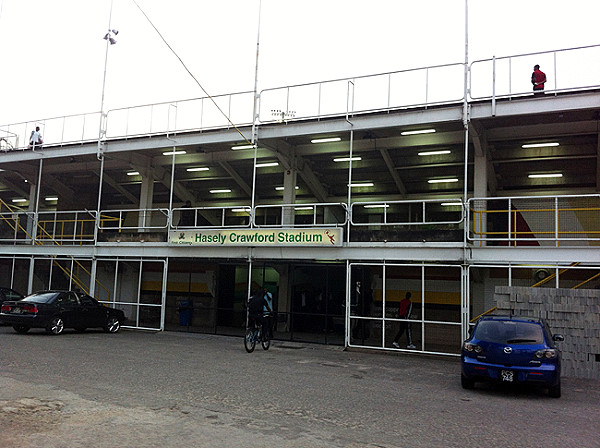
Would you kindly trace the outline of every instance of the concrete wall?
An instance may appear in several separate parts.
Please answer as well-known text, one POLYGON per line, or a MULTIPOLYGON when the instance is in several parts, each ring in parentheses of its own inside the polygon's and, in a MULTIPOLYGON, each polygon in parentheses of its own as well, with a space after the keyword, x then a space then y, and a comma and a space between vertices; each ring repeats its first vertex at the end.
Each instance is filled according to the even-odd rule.
POLYGON ((497 286, 495 290, 495 298, 499 313, 508 313, 512 310, 515 315, 531 317, 540 317, 547 321, 553 333, 563 334, 566 341, 556 343, 562 352, 562 375, 567 376, 594 379, 600 379, 600 290, 586 289, 579 290, 556 288, 538 288, 497 286))

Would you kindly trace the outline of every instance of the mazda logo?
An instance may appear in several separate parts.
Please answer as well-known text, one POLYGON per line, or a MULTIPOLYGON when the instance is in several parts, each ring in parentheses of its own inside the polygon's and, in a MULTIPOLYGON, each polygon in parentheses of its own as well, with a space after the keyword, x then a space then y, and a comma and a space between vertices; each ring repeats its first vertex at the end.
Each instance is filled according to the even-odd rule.
POLYGON ((503 351, 504 351, 504 353, 508 354, 512 353, 512 348, 510 347, 505 347, 503 351))

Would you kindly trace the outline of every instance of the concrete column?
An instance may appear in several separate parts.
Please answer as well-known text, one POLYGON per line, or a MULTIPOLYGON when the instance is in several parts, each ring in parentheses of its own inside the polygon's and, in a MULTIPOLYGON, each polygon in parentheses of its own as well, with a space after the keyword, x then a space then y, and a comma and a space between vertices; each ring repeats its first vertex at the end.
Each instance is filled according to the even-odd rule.
POLYGON ((90 278, 89 295, 93 297, 94 297, 95 293, 96 286, 97 266, 97 259, 94 257, 92 260, 91 265, 90 278))
MULTIPOLYGON (((142 173, 142 180, 140 196, 139 208, 142 209, 138 217, 138 226, 141 228, 148 225, 151 225, 151 214, 143 212, 144 210, 148 210, 152 208, 153 204, 153 194, 154 178, 151 168, 142 173)), ((143 228, 139 230, 144 232, 143 228)))
MULTIPOLYGON (((284 179, 283 204, 294 204, 296 200, 296 195, 297 169, 289 169, 284 172, 284 179)), ((285 226, 294 226, 294 215, 295 215, 293 207, 284 207, 282 218, 282 224, 285 226)))
POLYGON ((33 238, 35 238, 34 230, 34 226, 36 221, 34 217, 37 207, 37 185, 30 182, 29 185, 30 186, 29 191, 29 199, 27 221, 27 233, 33 238))
POLYGON ((35 267, 35 258, 31 255, 29 266, 28 282, 27 291, 26 295, 29 295, 33 293, 33 286, 35 267))
MULTIPOLYGON (((488 197, 488 181, 487 158, 486 153, 480 154, 476 152, 474 156, 474 187, 473 196, 477 198, 483 198, 488 197)), ((487 231, 487 213, 485 213, 487 206, 487 201, 473 201, 473 210, 471 213, 471 223, 476 238, 484 237, 484 233, 487 231)), ((484 246, 485 242, 476 245, 484 246)))

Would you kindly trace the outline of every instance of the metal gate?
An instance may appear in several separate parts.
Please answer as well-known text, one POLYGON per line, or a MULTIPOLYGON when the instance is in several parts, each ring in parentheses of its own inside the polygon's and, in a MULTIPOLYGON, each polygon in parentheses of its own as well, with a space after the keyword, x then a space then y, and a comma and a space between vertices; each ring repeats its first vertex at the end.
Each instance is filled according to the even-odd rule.
POLYGON ((464 268, 459 265, 427 264, 350 263, 347 278, 346 319, 346 338, 347 346, 386 350, 412 351, 431 354, 459 355, 462 341, 465 333, 463 329, 468 325, 464 311, 468 307, 464 292, 464 268), (399 317, 398 312, 401 300, 405 298, 409 292, 413 311, 407 319, 399 317), (399 334, 402 327, 404 331, 399 334))

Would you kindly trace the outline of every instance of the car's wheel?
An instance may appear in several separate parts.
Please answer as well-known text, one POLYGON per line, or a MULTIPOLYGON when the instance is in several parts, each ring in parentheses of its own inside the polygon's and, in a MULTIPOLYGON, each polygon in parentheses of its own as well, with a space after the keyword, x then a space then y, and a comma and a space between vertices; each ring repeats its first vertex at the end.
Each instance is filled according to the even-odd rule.
POLYGON ((86 327, 75 327, 75 329, 77 332, 81 332, 80 333, 85 331, 86 329, 86 327))
POLYGON ((467 389, 473 389, 474 387, 474 380, 468 378, 461 374, 461 384, 462 388, 467 389))
POLYGON ((53 335, 58 335, 62 333, 64 329, 64 321, 59 317, 54 317, 50 322, 46 328, 46 332, 53 335))
POLYGON ((561 386, 560 379, 557 384, 553 386, 550 386, 548 392, 550 397, 555 398, 560 398, 561 396, 561 386))
POLYGON ((115 333, 119 331, 120 327, 120 322, 118 318, 116 317, 109 317, 107 324, 103 327, 104 331, 111 333, 115 333))
POLYGON ((23 334, 27 333, 30 329, 30 327, 23 325, 16 325, 12 328, 18 333, 23 334))

